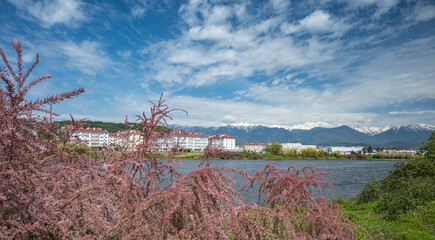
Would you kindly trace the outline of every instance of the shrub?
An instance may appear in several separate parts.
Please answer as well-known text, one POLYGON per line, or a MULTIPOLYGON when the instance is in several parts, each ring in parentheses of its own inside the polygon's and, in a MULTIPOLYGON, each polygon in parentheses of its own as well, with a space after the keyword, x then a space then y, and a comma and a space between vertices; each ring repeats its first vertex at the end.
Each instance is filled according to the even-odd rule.
POLYGON ((318 158, 319 154, 319 153, 316 149, 312 148, 309 148, 301 150, 301 155, 305 157, 312 158, 318 158))
POLYGON ((430 138, 422 149, 428 148, 427 155, 407 162, 398 162, 395 166, 384 179, 377 181, 373 181, 367 184, 363 190, 357 197, 358 203, 373 202, 377 204, 376 210, 387 213, 387 218, 397 218, 401 213, 405 213, 415 208, 429 203, 435 199, 435 161, 430 158, 430 148, 435 140, 435 138, 430 138))
POLYGON ((265 148, 265 152, 271 154, 278 155, 282 153, 282 145, 280 143, 274 142, 270 144, 268 144, 265 148))
MULTIPOLYGON (((82 154, 71 150, 68 134, 57 136, 51 117, 54 113, 44 107, 81 94, 84 90, 80 89, 32 101, 23 100, 29 89, 50 76, 43 76, 25 85, 25 80, 38 62, 39 57, 24 75, 22 71, 21 50, 19 43, 11 43, 18 54, 18 72, 14 72, 2 50, 0 52, 6 67, 1 69, 0 76, 3 82, 0 92, 0 237, 4 239, 58 239, 89 238, 112 239, 177 239, 181 238, 200 239, 271 239, 282 238, 305 239, 354 239, 356 228, 343 213, 341 207, 322 197, 313 197, 314 188, 321 190, 321 186, 334 187, 322 177, 329 174, 315 167, 308 167, 298 170, 292 165, 286 170, 276 169, 272 163, 268 163, 264 169, 251 176, 242 171, 228 168, 212 168, 206 158, 197 168, 184 176, 173 167, 180 163, 172 159, 175 153, 171 153, 161 160, 159 149, 168 133, 161 130, 172 112, 179 109, 169 109, 161 95, 157 103, 151 103, 150 113, 138 115, 135 127, 141 130, 140 144, 132 145, 127 142, 133 126, 125 120, 126 138, 127 143, 116 152, 110 148, 101 151, 99 157, 82 154), (224 174, 226 172, 236 173, 248 177, 243 189, 249 190, 255 183, 259 184, 260 205, 245 203, 241 194, 232 188, 233 180, 224 174), (34 111, 46 112, 50 117, 40 117, 34 111)), ((70 128, 71 132, 81 127, 82 123, 72 118, 70 128)), ((208 158, 215 149, 208 149, 205 154, 208 158)))

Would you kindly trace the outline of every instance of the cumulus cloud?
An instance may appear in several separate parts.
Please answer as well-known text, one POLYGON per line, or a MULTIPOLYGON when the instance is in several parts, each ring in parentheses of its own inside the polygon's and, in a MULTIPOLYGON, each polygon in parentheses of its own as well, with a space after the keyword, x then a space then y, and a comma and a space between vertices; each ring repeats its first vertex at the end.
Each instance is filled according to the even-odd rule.
POLYGON ((79 0, 52 0, 44 1, 22 0, 7 0, 11 3, 16 6, 19 10, 23 12, 24 17, 31 19, 35 19, 39 21, 42 26, 48 28, 54 25, 58 24, 62 24, 68 26, 76 26, 80 22, 85 21, 87 18, 84 12, 84 3, 79 0))
MULTIPOLYGON (((152 54, 153 58, 150 64, 154 70, 153 79, 169 86, 184 84, 184 86, 201 86, 213 84, 219 81, 226 81, 239 78, 249 78, 260 72, 270 76, 279 71, 286 71, 290 69, 330 60, 335 47, 314 37, 302 42, 295 42, 294 38, 281 31, 280 27, 285 19, 279 15, 252 21, 255 17, 248 18, 242 17, 243 22, 233 21, 241 15, 247 16, 247 12, 239 13, 237 8, 241 5, 215 5, 205 2, 192 1, 182 5, 179 12, 187 26, 177 38, 163 43, 152 44, 141 52, 148 54, 152 54)), ((321 11, 313 13, 312 17, 303 22, 304 26, 313 31, 325 31, 334 30, 338 25, 330 19, 330 15, 321 11)))
POLYGON ((312 112, 359 112, 418 100, 435 99, 434 93, 435 89, 433 82, 435 78, 435 69, 427 62, 434 62, 435 58, 431 51, 427 51, 427 46, 435 46, 435 37, 424 39, 420 39, 395 47, 383 49, 375 49, 369 52, 374 57, 371 61, 358 65, 343 83, 327 85, 321 88, 303 85, 296 87, 289 83, 284 82, 279 84, 257 83, 252 85, 246 90, 237 93, 245 97, 252 98, 260 102, 286 106, 292 109, 297 109, 312 112))

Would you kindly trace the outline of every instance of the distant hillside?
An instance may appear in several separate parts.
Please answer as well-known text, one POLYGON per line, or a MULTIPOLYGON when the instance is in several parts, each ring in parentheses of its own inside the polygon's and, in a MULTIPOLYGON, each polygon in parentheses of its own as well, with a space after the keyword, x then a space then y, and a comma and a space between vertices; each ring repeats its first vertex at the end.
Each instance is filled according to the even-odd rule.
POLYGON ((299 138, 301 142, 306 142, 311 144, 322 145, 361 145, 372 144, 374 140, 368 135, 357 131, 353 129, 346 126, 341 126, 334 128, 322 128, 318 127, 308 130, 292 130, 291 132, 295 134, 299 138))
MULTIPOLYGON (((82 121, 85 125, 85 127, 89 127, 90 128, 94 127, 104 129, 102 130, 106 130, 111 133, 114 133, 118 131, 123 131, 125 130, 125 126, 124 123, 116 123, 97 121, 93 121, 85 120, 87 121, 82 121)), ((58 121, 59 127, 61 127, 70 124, 71 121, 58 121)))
POLYGON ((373 136, 373 132, 361 132, 347 126, 343 126, 332 128, 324 128, 318 127, 308 130, 304 130, 298 129, 288 130, 284 128, 260 126, 239 126, 229 125, 217 127, 192 127, 172 125, 168 127, 184 130, 190 132, 198 132, 204 134, 211 134, 224 133, 235 137, 237 143, 258 142, 256 143, 279 142, 301 142, 306 144, 327 145, 339 145, 348 146, 352 145, 367 146, 390 148, 419 148, 422 144, 435 129, 433 126, 422 124, 413 124, 408 126, 384 128, 389 129, 373 136))
MULTIPOLYGON (((125 124, 123 123, 115 123, 98 121, 94 121, 87 120, 81 122, 84 123, 84 127, 89 128, 94 128, 92 127, 98 128, 102 128, 100 129, 106 130, 110 133, 115 133, 119 131, 125 131, 125 124)), ((58 125, 59 123, 59 128, 66 125, 70 124, 71 121, 57 121, 58 125)), ((138 129, 138 128, 135 123, 128 123, 129 125, 133 125, 132 129, 138 129)), ((169 129, 165 128, 162 128, 167 131, 169 131, 169 129)), ((160 126, 159 128, 158 132, 161 128, 162 129, 160 126)))
POLYGON ((245 127, 235 127, 230 125, 218 127, 190 127, 173 125, 169 128, 181 129, 190 132, 197 132, 208 135, 223 133, 236 137, 236 143, 264 143, 272 141, 283 142, 289 142, 300 141, 294 134, 284 129, 280 128, 271 128, 263 126, 245 127))
POLYGON ((432 126, 424 125, 414 124, 406 126, 399 127, 395 127, 388 130, 379 134, 373 136, 376 140, 387 146, 399 147, 398 148, 407 146, 412 147, 420 147, 423 141, 426 140, 433 131, 434 130, 432 126))

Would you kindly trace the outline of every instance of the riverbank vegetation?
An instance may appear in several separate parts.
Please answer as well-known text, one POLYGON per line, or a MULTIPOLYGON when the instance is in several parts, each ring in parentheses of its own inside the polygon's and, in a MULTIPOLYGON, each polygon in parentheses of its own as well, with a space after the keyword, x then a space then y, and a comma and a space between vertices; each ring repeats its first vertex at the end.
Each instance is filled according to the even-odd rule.
MULTIPOLYGON (((281 150, 280 152, 274 151, 270 152, 266 150, 266 151, 259 153, 252 151, 245 151, 239 152, 220 150, 214 151, 214 155, 206 156, 212 159, 261 159, 272 160, 295 159, 340 159, 363 160, 408 160, 420 157, 420 155, 413 155, 409 153, 379 153, 367 155, 360 153, 355 153, 345 154, 338 152, 326 152, 312 148, 302 150, 292 149, 281 150)), ((200 152, 186 152, 180 151, 173 157, 177 159, 199 159, 205 157, 204 153, 200 152)))
POLYGON ((362 226, 368 231, 373 234, 381 232, 389 234, 382 234, 391 239, 434 239, 435 233, 435 131, 429 138, 426 143, 420 150, 424 155, 410 161, 398 163, 390 172, 387 176, 380 180, 367 183, 365 187, 355 198, 346 200, 341 199, 337 201, 343 206, 352 222, 362 226))

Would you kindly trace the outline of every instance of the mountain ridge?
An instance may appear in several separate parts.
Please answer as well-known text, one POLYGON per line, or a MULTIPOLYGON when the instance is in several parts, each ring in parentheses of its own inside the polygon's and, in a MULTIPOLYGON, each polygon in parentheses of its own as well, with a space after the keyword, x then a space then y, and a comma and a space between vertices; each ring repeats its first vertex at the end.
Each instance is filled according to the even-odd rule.
POLYGON ((309 129, 295 129, 289 130, 285 128, 277 126, 272 127, 260 125, 247 125, 237 124, 235 125, 227 124, 222 126, 214 127, 184 126, 177 125, 175 128, 190 132, 197 132, 205 134, 211 134, 224 133, 236 137, 236 142, 241 144, 251 142, 257 143, 278 142, 301 142, 306 144, 325 145, 352 145, 380 147, 397 148, 419 148, 423 142, 435 129, 435 127, 427 124, 414 124, 398 127, 379 127, 361 129, 357 130, 345 125, 327 128, 323 127, 316 127, 309 129))

